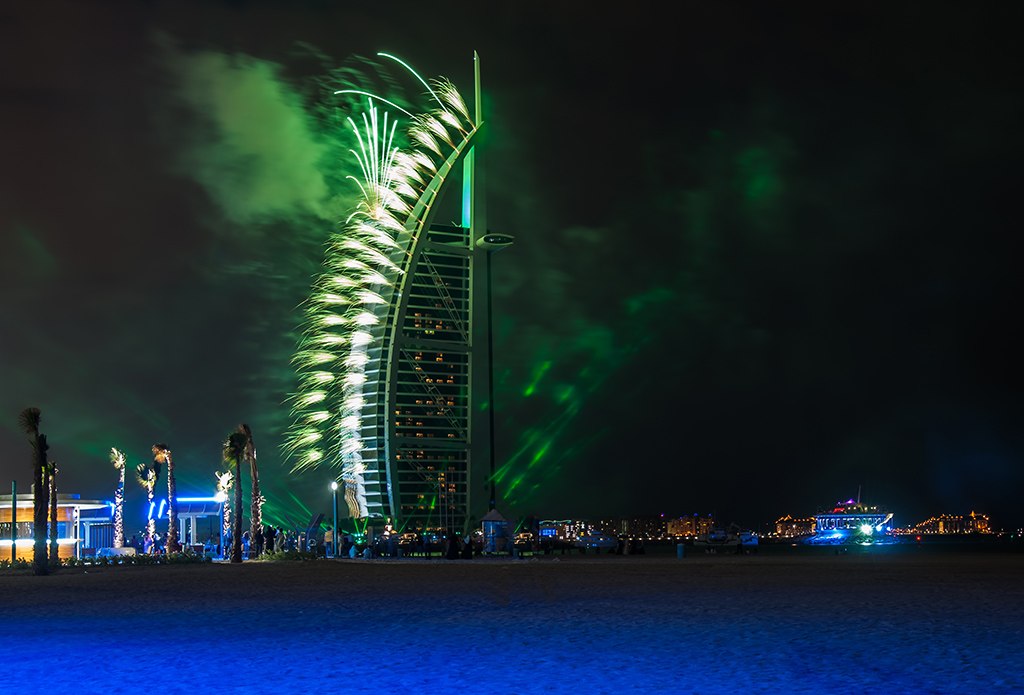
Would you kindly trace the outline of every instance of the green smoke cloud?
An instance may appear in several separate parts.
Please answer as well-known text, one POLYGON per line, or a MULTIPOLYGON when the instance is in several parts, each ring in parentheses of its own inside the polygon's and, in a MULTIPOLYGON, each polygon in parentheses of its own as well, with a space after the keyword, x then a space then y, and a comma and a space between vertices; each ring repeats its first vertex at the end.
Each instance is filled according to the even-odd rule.
POLYGON ((324 174, 331 148, 304 107, 300 95, 281 78, 281 66, 241 54, 229 55, 211 52, 185 53, 168 49, 166 64, 176 81, 175 94, 182 106, 196 117, 179 152, 178 172, 198 182, 231 222, 243 224, 288 220, 304 215, 332 221, 337 218, 338 204, 324 174))

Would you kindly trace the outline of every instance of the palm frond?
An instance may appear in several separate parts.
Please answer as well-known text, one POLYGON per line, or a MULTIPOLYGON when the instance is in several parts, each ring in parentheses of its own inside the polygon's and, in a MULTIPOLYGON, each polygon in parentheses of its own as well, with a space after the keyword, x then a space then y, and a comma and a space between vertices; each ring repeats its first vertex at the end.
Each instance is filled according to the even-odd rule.
POLYGON ((230 470, 224 473, 218 472, 215 473, 215 477, 217 481, 217 488, 218 492, 227 492, 233 486, 234 480, 234 475, 230 470))
POLYGON ((26 434, 33 435, 37 433, 41 420, 41 412, 39 408, 31 407, 23 410, 19 417, 19 423, 21 427, 26 434))
POLYGON ((168 446, 162 443, 159 443, 152 445, 152 452, 155 460, 161 463, 167 463, 171 457, 171 452, 168 446))
POLYGON ((110 460, 111 462, 117 470, 123 470, 126 465, 126 458, 123 452, 117 449, 112 447, 110 453, 110 460))
POLYGON ((155 483, 151 481, 152 474, 152 470, 148 464, 141 463, 135 468, 136 479, 142 487, 148 489, 155 483))
POLYGON ((233 464, 244 455, 247 439, 244 433, 235 431, 231 433, 225 441, 222 450, 223 458, 226 463, 233 464))

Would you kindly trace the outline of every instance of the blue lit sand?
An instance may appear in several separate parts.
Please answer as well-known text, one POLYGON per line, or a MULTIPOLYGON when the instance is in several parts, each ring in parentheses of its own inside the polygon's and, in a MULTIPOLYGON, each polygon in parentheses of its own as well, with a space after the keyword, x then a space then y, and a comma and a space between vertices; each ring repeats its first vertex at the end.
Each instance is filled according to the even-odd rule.
POLYGON ((443 693, 794 693, 859 692, 900 693, 1009 693, 1023 690, 1021 646, 1024 629, 1024 555, 1013 553, 852 552, 839 555, 823 549, 814 553, 763 552, 749 556, 559 556, 526 560, 352 560, 309 563, 117 568, 67 571, 41 578, 0 572, 0 592, 7 607, 3 623, 6 675, 23 692, 54 692, 443 693))

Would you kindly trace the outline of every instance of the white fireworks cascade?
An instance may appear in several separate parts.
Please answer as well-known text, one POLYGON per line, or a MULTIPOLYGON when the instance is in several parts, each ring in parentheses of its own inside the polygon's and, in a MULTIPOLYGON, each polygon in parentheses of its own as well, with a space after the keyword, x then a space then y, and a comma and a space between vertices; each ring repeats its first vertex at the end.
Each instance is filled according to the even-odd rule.
POLYGON ((364 420, 386 405, 368 397, 368 382, 380 377, 379 354, 398 299, 396 289, 403 275, 409 271, 409 260, 436 188, 431 182, 448 174, 452 154, 460 151, 477 129, 461 96, 448 80, 441 78, 427 83, 398 58, 379 53, 403 65, 426 87, 435 107, 417 116, 380 97, 355 90, 339 90, 366 96, 366 109, 358 120, 347 118, 360 150, 351 150, 360 176, 347 176, 359 186, 360 202, 327 243, 323 272, 315 279, 306 307, 304 331, 293 361, 299 376, 299 391, 292 396, 293 423, 287 435, 286 451, 292 459, 295 472, 325 467, 340 469, 350 517, 369 517, 365 484, 364 441, 361 433, 364 420), (409 150, 401 150, 394 142, 399 117, 408 117, 409 150), (401 116, 382 110, 377 104, 393 107, 401 116))

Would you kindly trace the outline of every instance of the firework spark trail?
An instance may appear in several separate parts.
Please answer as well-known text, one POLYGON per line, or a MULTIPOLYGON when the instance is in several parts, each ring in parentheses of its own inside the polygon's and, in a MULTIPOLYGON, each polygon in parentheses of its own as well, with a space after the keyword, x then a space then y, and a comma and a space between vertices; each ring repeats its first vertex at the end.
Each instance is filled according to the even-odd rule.
POLYGON ((470 119, 464 102, 450 81, 435 79, 432 87, 403 62, 392 56, 381 54, 402 64, 424 84, 440 108, 416 116, 383 98, 357 90, 338 90, 337 94, 357 93, 368 98, 360 120, 347 119, 360 149, 351 151, 361 176, 348 176, 359 188, 361 200, 328 244, 324 266, 306 305, 306 321, 298 351, 292 360, 300 376, 300 391, 292 396, 293 423, 284 449, 294 461, 293 472, 328 466, 340 469, 351 517, 369 517, 363 452, 367 449, 362 432, 365 421, 386 405, 371 397, 383 371, 379 363, 386 332, 393 325, 401 277, 408 272, 412 253, 437 190, 430 183, 447 175, 452 163, 444 158, 446 149, 459 151, 478 127, 470 119), (398 122, 374 105, 376 101, 393 107, 410 118, 408 137, 414 148, 404 152, 394 143, 398 122))

